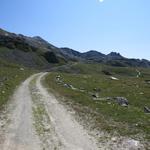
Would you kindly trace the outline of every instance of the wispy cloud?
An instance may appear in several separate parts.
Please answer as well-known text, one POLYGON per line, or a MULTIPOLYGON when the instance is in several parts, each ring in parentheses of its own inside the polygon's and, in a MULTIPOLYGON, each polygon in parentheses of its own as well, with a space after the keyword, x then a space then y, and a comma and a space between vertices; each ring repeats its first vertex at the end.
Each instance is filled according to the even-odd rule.
POLYGON ((105 0, 99 0, 99 2, 103 2, 105 0))

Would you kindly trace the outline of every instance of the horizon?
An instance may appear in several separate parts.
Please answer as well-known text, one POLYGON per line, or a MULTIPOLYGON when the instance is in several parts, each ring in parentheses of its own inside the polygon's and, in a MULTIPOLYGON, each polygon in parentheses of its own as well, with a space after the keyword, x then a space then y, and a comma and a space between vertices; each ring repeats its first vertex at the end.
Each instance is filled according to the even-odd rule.
MULTIPOLYGON (((114 52, 114 53, 118 53, 119 54, 125 58, 134 59, 138 59, 143 60, 141 59, 145 59, 147 58, 142 58, 128 57, 127 55, 127 57, 123 55, 119 52, 115 51, 111 51, 107 53, 101 52, 103 51, 93 50, 95 49, 91 50, 93 49, 90 50, 82 51, 74 49, 70 47, 65 47, 61 46, 63 47, 57 47, 59 46, 55 45, 52 43, 48 41, 42 37, 37 35, 33 36, 29 36, 30 37, 32 38, 37 36, 41 38, 50 44, 58 48, 67 48, 78 52, 83 53, 91 51, 95 51, 101 53, 105 55, 107 55, 114 52)), ((1 29, 11 33, 18 34, 22 34, 22 33, 16 33, 9 31, 8 31, 4 29, 0 28, 1 29)), ((24 33, 23 36, 27 36, 28 37, 27 35, 24 35, 24 33)), ((146 60, 149 60, 150 61, 149 59, 146 60)))
POLYGON ((0 7, 1 8, 0 21, 1 19, 0 26, 1 28, 7 31, 12 32, 19 34, 23 34, 26 36, 39 36, 41 37, 50 43, 58 47, 67 47, 78 51, 83 52, 91 50, 95 50, 102 53, 107 54, 113 51, 119 53, 125 57, 131 58, 146 59, 150 60, 150 46, 149 42, 150 36, 150 21, 149 17, 150 9, 149 11, 150 1, 146 0, 133 0, 132 2, 128 0, 124 1, 114 0, 115 1, 109 0, 81 0, 83 1, 77 0, 75 2, 71 2, 68 0, 55 1, 53 0, 50 3, 48 0, 44 1, 28 0, 21 2, 19 0, 15 0, 11 2, 7 0, 2 0, 0 7))

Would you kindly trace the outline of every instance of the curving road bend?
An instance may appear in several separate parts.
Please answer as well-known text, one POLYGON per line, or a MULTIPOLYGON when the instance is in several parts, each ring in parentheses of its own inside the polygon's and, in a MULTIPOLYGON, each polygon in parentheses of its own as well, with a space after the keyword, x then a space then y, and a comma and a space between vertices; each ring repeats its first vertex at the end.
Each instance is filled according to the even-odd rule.
POLYGON ((15 92, 9 105, 7 109, 7 119, 0 120, 3 122, 3 127, 0 126, 0 150, 99 150, 93 137, 90 137, 87 132, 74 118, 67 110, 62 104, 60 104, 53 94, 48 92, 41 83, 41 81, 47 73, 41 73, 30 76, 27 80, 23 82, 15 92))

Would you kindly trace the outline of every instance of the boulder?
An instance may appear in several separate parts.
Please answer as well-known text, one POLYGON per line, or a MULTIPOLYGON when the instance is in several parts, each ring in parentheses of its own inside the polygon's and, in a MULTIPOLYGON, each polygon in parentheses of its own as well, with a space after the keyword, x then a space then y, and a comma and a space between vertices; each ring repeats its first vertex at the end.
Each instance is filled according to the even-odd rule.
POLYGON ((56 81, 59 82, 60 81, 60 77, 58 76, 56 76, 56 81))
POLYGON ((110 79, 115 80, 120 80, 118 78, 111 76, 110 79))
POLYGON ((69 88, 73 90, 77 90, 78 89, 73 86, 73 85, 65 83, 64 86, 64 87, 69 88))
POLYGON ((94 98, 99 98, 99 93, 93 93, 92 96, 94 98))
POLYGON ((150 107, 149 109, 146 105, 144 108, 144 112, 146 113, 150 113, 150 107))
POLYGON ((57 75, 56 78, 58 80, 60 80, 61 76, 59 75, 57 75))
POLYGON ((64 86, 64 87, 69 88, 70 88, 70 85, 65 83, 64 86))
POLYGON ((115 101, 120 105, 124 107, 127 107, 129 103, 128 104, 128 100, 124 97, 115 97, 115 101))
POLYGON ((148 84, 150 84, 150 80, 146 80, 144 81, 148 84))
POLYGON ((20 68, 21 71, 24 71, 24 68, 20 68))
POLYGON ((110 72, 106 70, 102 70, 102 72, 106 75, 112 75, 112 73, 110 73, 110 72))

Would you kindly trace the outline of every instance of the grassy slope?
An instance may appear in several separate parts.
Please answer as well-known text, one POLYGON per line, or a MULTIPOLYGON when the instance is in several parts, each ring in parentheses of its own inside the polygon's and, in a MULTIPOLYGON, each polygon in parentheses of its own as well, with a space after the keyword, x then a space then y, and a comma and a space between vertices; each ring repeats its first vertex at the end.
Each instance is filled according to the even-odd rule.
MULTIPOLYGON (((68 99, 68 103, 73 103, 73 107, 77 104, 81 105, 79 106, 87 107, 93 111, 93 115, 91 111, 90 113, 95 119, 95 127, 105 130, 111 133, 117 131, 121 135, 134 136, 138 134, 143 135, 145 139, 149 139, 150 131, 149 125, 150 123, 150 116, 144 113, 143 109, 145 105, 150 107, 150 100, 149 102, 150 95, 149 91, 150 87, 150 84, 145 83, 144 80, 150 78, 150 70, 146 69, 138 69, 142 72, 142 76, 139 78, 136 77, 137 73, 135 68, 118 68, 105 66, 97 64, 77 64, 72 66, 70 70, 77 70, 78 74, 62 73, 61 72, 57 73, 51 73, 46 79, 46 84, 52 89, 53 89, 68 99), (111 104, 106 101, 94 101, 92 97, 88 93, 93 91, 94 88, 101 88, 100 97, 107 97, 122 96, 126 97, 129 101, 129 107, 127 108, 122 107, 116 104, 111 102, 111 104), (55 77, 60 74, 63 82, 70 84, 79 89, 85 89, 85 92, 76 91, 69 88, 67 88, 62 85, 57 84, 55 77), (112 76, 118 77, 119 81, 112 80, 107 76, 102 73, 102 70, 109 70, 113 74, 112 76), (139 94, 143 92, 145 94, 139 94)), ((82 108, 76 110, 83 113, 82 108)))
POLYGON ((18 85, 30 75, 35 72, 35 71, 27 69, 28 68, 24 68, 24 70, 21 70, 22 66, 9 63, 4 61, 5 60, 0 59, 0 107, 1 109, 2 105, 6 103, 9 98, 10 94, 11 96, 13 92, 17 86, 18 85))

